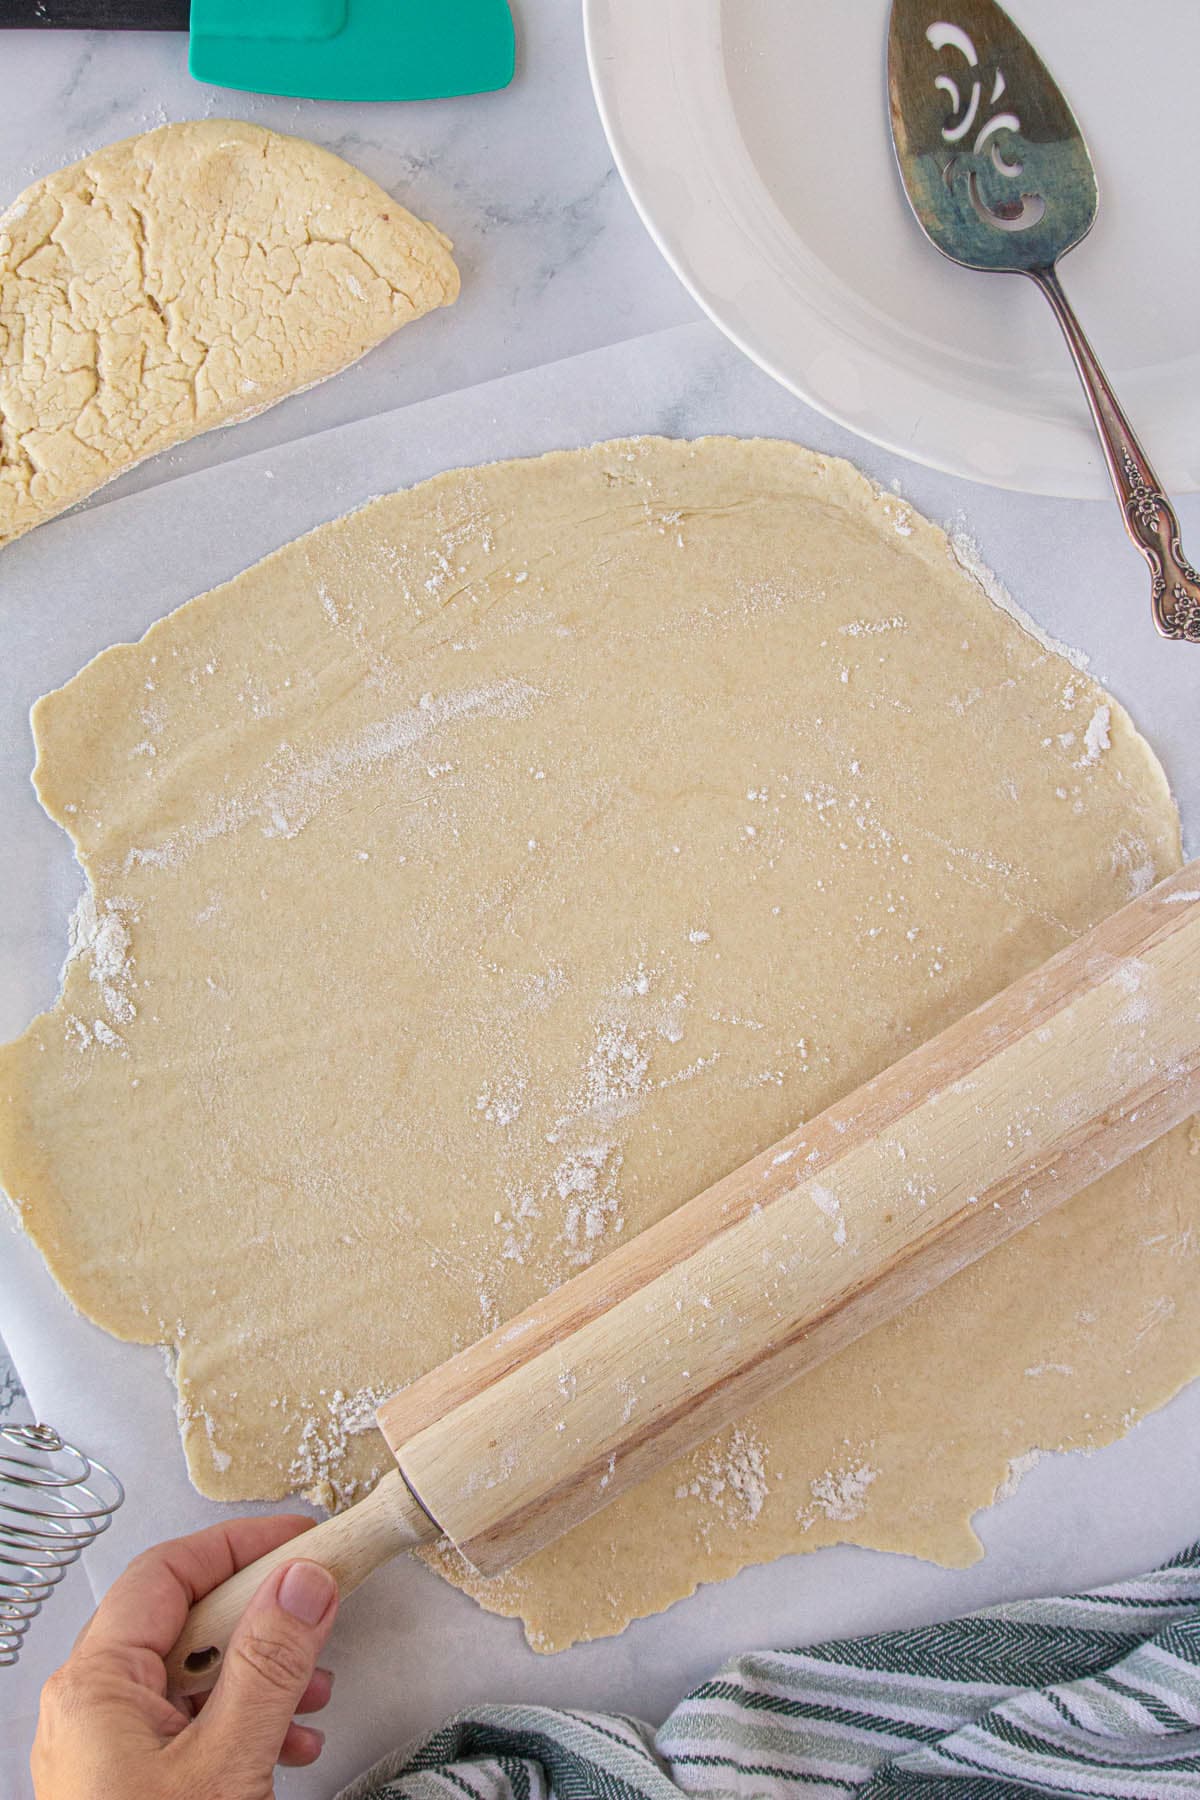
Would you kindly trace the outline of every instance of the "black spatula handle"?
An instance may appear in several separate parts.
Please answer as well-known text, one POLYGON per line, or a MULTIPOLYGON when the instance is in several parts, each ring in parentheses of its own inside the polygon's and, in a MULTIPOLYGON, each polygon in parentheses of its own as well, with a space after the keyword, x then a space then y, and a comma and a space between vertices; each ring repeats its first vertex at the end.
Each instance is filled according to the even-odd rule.
POLYGON ((0 28, 47 28, 93 30, 158 30, 187 31, 189 27, 189 0, 0 0, 0 28))

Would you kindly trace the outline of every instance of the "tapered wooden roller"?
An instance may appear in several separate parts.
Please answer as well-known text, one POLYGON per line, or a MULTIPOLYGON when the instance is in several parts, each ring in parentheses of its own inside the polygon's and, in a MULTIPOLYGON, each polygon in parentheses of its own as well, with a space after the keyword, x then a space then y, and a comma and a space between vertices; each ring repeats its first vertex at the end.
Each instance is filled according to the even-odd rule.
MULTIPOLYGON (((1200 1108, 1200 863, 1195 863, 1121 910, 1047 963, 493 1333, 383 1403, 377 1417, 400 1470, 364 1503, 321 1525, 288 1551, 341 1567, 362 1517, 371 1545, 354 1563, 354 1578, 422 1537, 445 1534, 482 1574, 496 1574, 524 1558, 1068 1198, 1200 1108)), ((209 1686, 238 1610, 261 1573, 258 1565, 235 1578, 242 1590, 232 1610, 220 1589, 195 1609, 169 1666, 177 1687, 209 1686)))

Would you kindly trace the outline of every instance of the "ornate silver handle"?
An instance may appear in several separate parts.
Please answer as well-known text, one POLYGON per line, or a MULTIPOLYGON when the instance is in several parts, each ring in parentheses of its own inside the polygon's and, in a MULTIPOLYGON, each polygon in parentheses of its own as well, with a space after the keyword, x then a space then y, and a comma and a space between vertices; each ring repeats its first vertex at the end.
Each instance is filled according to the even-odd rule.
POLYGON ((1148 562, 1153 577, 1152 604, 1155 626, 1168 638, 1200 643, 1200 576, 1183 556, 1178 520, 1089 343, 1063 291, 1054 267, 1028 270, 1054 310, 1080 376, 1130 538, 1148 562))

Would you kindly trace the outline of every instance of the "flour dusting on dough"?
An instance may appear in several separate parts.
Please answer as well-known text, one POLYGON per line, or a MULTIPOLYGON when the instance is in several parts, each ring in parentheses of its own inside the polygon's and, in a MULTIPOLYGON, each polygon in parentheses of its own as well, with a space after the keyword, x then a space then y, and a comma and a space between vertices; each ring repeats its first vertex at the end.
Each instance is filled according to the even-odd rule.
POLYGON ((1035 621, 1019 604, 1008 589, 985 562, 980 544, 962 524, 953 521, 947 525, 947 541, 952 558, 981 588, 990 600, 1005 611, 1032 637, 1047 650, 1064 659, 1080 671, 1086 670, 1090 661, 1088 654, 1056 639, 1035 621))
POLYGON ((312 1502, 334 1511, 352 1503, 364 1485, 357 1476, 346 1476, 344 1469, 351 1441, 377 1429, 375 1411, 387 1396, 387 1388, 367 1387, 348 1395, 339 1388, 328 1394, 322 1389, 315 1400, 305 1403, 300 1410, 301 1422, 289 1478, 294 1488, 312 1502))
POLYGON ((131 924, 136 921, 133 909, 118 899, 107 899, 102 907, 97 907, 93 890, 89 885, 80 897, 69 921, 68 963, 83 958, 87 965, 89 979, 97 985, 110 1025, 100 1021, 93 1024, 93 1037, 102 1043, 111 1044, 117 1041, 111 1026, 129 1024, 136 1016, 137 1009, 132 998, 134 983, 131 924))
POLYGON ((768 1449, 750 1425, 741 1425, 697 1455, 698 1465, 690 1479, 680 1482, 675 1489, 675 1499, 699 1499, 729 1523, 752 1525, 760 1516, 769 1491, 767 1472, 768 1449))
POLYGON ((1009 1499, 1014 1496, 1025 1477, 1041 1459, 1042 1453, 1039 1449, 1033 1449, 1009 1460, 1005 1477, 995 1491, 994 1501, 998 1503, 1009 1499))
POLYGON ((1090 766, 1098 761, 1102 753, 1110 748, 1111 707, 1106 704, 1096 707, 1087 726, 1084 736, 1084 755, 1081 761, 1081 766, 1090 766))
POLYGON ((818 1513, 828 1520, 839 1523, 849 1523, 858 1519, 866 1510, 868 1490, 878 1478, 880 1472, 863 1459, 838 1468, 832 1468, 810 1481, 813 1505, 797 1513, 797 1519, 807 1527, 811 1525, 818 1513))
POLYGON ((264 784, 257 792, 243 793, 221 803, 206 820, 169 835, 157 845, 131 848, 125 867, 172 868, 207 843, 256 823, 265 838, 294 839, 323 809, 340 798, 348 788, 407 753, 412 752, 446 726, 477 717, 521 717, 528 713, 538 697, 535 689, 520 679, 508 677, 480 688, 438 696, 423 695, 418 705, 365 725, 344 742, 305 758, 284 743, 264 784))
POLYGON ((337 799, 347 786, 425 742, 446 725, 476 717, 524 717, 537 698, 535 690, 522 680, 508 678, 478 689, 438 696, 423 694, 418 705, 366 726, 348 741, 312 757, 299 757, 286 750, 281 754, 282 778, 268 789, 254 810, 265 837, 295 838, 327 804, 337 799))

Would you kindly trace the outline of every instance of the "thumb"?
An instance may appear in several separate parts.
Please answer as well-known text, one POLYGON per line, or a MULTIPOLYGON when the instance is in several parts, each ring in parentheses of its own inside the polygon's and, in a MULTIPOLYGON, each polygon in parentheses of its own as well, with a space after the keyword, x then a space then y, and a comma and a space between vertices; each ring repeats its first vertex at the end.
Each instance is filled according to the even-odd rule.
POLYGON ((297 1560, 272 1573, 256 1592, 232 1636, 216 1686, 193 1728, 204 1755, 213 1757, 226 1775, 232 1767, 267 1776, 273 1770, 294 1715, 314 1672, 316 1660, 332 1628, 338 1605, 338 1587, 331 1573, 312 1561, 297 1560))

